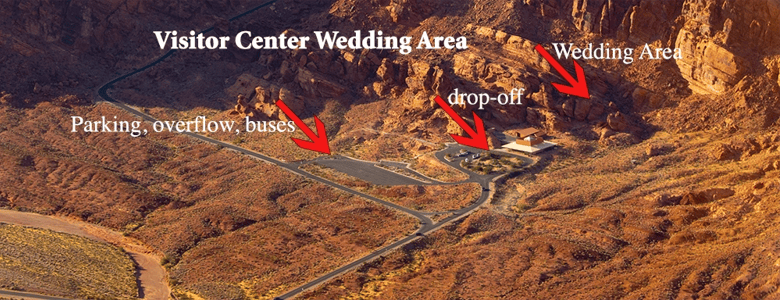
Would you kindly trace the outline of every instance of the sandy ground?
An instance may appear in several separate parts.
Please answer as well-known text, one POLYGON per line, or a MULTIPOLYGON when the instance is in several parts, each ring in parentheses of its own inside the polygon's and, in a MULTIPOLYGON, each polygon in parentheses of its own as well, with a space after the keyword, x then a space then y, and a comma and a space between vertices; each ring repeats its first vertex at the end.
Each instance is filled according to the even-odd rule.
POLYGON ((160 264, 160 255, 136 240, 124 236, 120 233, 106 228, 84 222, 56 216, 50 216, 0 209, 0 222, 47 229, 59 232, 82 236, 121 247, 127 252, 138 265, 136 277, 139 283, 139 295, 141 299, 156 300, 169 300, 170 289, 167 283, 167 274, 165 270, 160 264))
POLYGON ((33 293, 22 292, 16 291, 0 290, 0 299, 25 300, 68 300, 70 299, 50 296, 33 293))

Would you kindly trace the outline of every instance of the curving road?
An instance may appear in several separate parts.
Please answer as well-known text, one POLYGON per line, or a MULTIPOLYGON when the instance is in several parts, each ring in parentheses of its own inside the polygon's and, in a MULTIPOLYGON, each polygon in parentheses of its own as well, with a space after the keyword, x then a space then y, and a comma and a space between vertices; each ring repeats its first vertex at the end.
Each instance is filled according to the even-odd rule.
MULTIPOLYGON (((469 179, 461 182, 453 183, 440 183, 445 185, 450 184, 457 184, 469 182, 475 182, 481 185, 482 191, 479 198, 471 205, 458 210, 434 212, 422 212, 414 211, 414 216, 421 220, 421 227, 413 234, 371 253, 352 262, 293 289, 275 298, 276 299, 287 299, 292 298, 304 291, 315 287, 377 258, 388 252, 410 243, 455 221, 462 219, 478 209, 490 199, 491 193, 490 184, 492 180, 504 174, 481 175, 460 167, 460 161, 464 158, 458 158, 452 161, 448 161, 444 158, 449 152, 454 158, 461 149, 466 149, 472 152, 481 151, 474 148, 451 144, 448 144, 447 148, 436 153, 435 157, 446 164, 462 171, 469 175, 469 179), (430 219, 426 217, 424 221, 417 214, 429 215, 427 214, 442 214, 444 213, 451 213, 452 215, 436 223, 431 223, 430 219)), ((363 197, 376 201, 378 199, 338 185, 338 188, 363 197)), ((531 164, 534 162, 530 158, 519 156, 524 160, 525 164, 531 164)), ((347 173, 361 173, 358 171, 352 170, 347 173)), ((317 177, 318 182, 324 179, 317 177)), ((383 204, 387 202, 379 200, 383 204)))
MULTIPOLYGON (((459 160, 448 161, 443 158, 448 153, 455 154, 462 149, 466 148, 475 153, 476 149, 462 146, 450 145, 445 149, 436 153, 435 156, 444 163, 460 170, 469 175, 469 179, 459 183, 468 182, 474 182, 482 185, 482 191, 479 197, 472 205, 458 210, 442 212, 420 212, 356 191, 323 178, 313 175, 298 168, 303 162, 285 162, 245 148, 197 134, 188 132, 183 134, 202 141, 220 146, 281 167, 295 174, 327 185, 407 214, 417 218, 420 222, 420 228, 412 234, 391 244, 376 250, 369 254, 278 296, 274 299, 286 299, 294 297, 304 291, 317 286, 397 248, 410 243, 452 222, 460 219, 475 211, 485 203, 491 195, 490 188, 491 181, 500 175, 480 175, 460 167, 459 160), (449 217, 435 223, 427 216, 436 213, 452 213, 449 217)), ((142 72, 162 62, 173 55, 177 50, 171 50, 149 64, 134 71, 121 76, 101 86, 97 92, 102 99, 115 106, 148 122, 155 122, 155 118, 111 97, 108 92, 115 84, 132 76, 142 72)), ((384 174, 378 172, 372 164, 355 164, 353 160, 338 159, 328 160, 329 166, 348 169, 352 172, 360 172, 374 180, 387 180, 391 183, 404 182, 401 184, 425 184, 416 180, 383 170, 384 174)), ((271 4, 276 1, 270 1, 230 19, 232 21, 271 4)), ((203 31, 204 33, 213 30, 213 26, 203 31)), ((453 184, 437 182, 433 184, 453 184)), ((526 158, 527 163, 533 162, 526 158)), ((321 158, 316 161, 326 161, 321 158)))

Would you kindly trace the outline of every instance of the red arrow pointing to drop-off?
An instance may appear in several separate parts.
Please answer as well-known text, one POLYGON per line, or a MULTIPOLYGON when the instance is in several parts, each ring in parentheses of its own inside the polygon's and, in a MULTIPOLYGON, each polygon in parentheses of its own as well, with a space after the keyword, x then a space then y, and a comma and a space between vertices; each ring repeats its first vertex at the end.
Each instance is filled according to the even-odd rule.
POLYGON ((484 128, 483 121, 479 118, 475 112, 472 111, 475 125, 475 129, 473 129, 467 124, 465 120, 460 117, 441 97, 437 95, 435 100, 444 110, 466 133, 470 137, 465 137, 452 134, 453 139, 460 144, 485 150, 489 150, 486 133, 484 128))
POLYGON ((295 115, 292 111, 282 100, 277 100, 276 104, 285 114, 290 119, 311 139, 311 141, 307 141, 295 138, 290 138, 301 148, 311 150, 326 154, 331 154, 329 147, 324 125, 315 114, 314 118, 317 131, 316 135, 297 115, 295 115))
POLYGON ((573 61, 577 77, 576 81, 552 56, 541 45, 537 44, 535 50, 541 54, 564 78, 570 85, 569 86, 557 83, 551 83, 559 92, 588 99, 590 99, 589 91, 587 86, 583 68, 575 61, 573 61))

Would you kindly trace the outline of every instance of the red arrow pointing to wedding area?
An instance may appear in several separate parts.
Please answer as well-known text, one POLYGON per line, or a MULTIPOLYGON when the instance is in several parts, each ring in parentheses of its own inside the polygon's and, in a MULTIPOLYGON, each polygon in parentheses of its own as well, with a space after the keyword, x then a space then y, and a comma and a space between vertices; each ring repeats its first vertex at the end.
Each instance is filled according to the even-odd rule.
POLYGON ((466 133, 470 137, 465 137, 452 134, 451 135, 455 141, 462 145, 469 146, 485 150, 489 150, 489 145, 488 145, 486 132, 484 128, 483 121, 479 118, 475 112, 472 111, 475 125, 475 129, 472 129, 465 120, 460 117, 441 97, 437 95, 435 100, 444 110, 466 133))
POLYGON ((590 99, 589 91, 587 85, 583 69, 577 62, 573 60, 577 78, 576 80, 564 69, 560 63, 556 60, 538 43, 534 49, 541 54, 564 78, 570 85, 569 86, 557 83, 551 83, 559 92, 588 99, 590 99))
POLYGON ((281 100, 277 100, 276 104, 284 113, 291 120, 312 140, 308 141, 295 138, 290 138, 301 148, 306 149, 326 154, 331 154, 329 147, 324 125, 316 115, 314 117, 317 133, 316 134, 281 100))

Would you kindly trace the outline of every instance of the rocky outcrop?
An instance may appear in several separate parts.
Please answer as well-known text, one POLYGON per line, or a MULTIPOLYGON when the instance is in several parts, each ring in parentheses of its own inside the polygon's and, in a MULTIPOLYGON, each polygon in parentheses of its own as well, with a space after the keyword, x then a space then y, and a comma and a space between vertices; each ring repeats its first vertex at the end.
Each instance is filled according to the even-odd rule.
POLYGON ((343 94, 347 91, 346 87, 323 76, 307 69, 299 69, 295 80, 306 95, 314 97, 329 98, 334 98, 343 94))
POLYGON ((384 58, 377 69, 377 76, 384 82, 382 83, 391 84, 395 82, 396 74, 396 69, 394 65, 390 59, 384 58))
POLYGON ((612 24, 616 22, 617 18, 613 1, 609 0, 574 0, 572 7, 572 16, 575 27, 580 30, 586 32, 591 32, 604 34, 609 32, 612 24))
POLYGON ((742 77, 748 65, 746 61, 724 47, 717 44, 713 41, 702 37, 690 31, 684 29, 679 32, 675 47, 682 49, 683 59, 677 60, 677 64, 683 77, 690 83, 689 86, 694 92, 705 94, 715 94, 723 92, 728 88, 737 83, 742 77))
POLYGON ((610 114, 607 117, 607 123, 609 127, 613 130, 618 131, 624 131, 628 129, 630 125, 625 116, 625 115, 619 112, 614 112, 616 113, 610 114))
POLYGON ((780 32, 780 3, 773 0, 749 0, 737 2, 732 0, 720 1, 711 0, 699 1, 689 1, 684 2, 682 18, 685 24, 677 36, 675 46, 682 49, 684 58, 676 61, 684 78, 689 81, 691 89, 695 92, 705 94, 713 94, 720 93, 731 87, 739 81, 751 67, 750 56, 766 52, 770 49, 776 49, 780 42, 777 32, 780 32))
POLYGON ((675 42, 674 38, 679 28, 675 23, 677 18, 681 13, 682 5, 684 0, 646 0, 630 7, 623 16, 620 24, 617 29, 616 35, 618 39, 631 41, 638 44, 651 43, 659 39, 665 47, 671 46, 675 42))
MULTIPOLYGON (((601 120, 605 111, 605 105, 602 100, 620 81, 618 77, 586 65, 587 73, 593 75, 588 77, 588 83, 591 94, 591 99, 569 98, 556 99, 553 95, 553 88, 544 82, 555 82, 560 81, 557 74, 535 49, 536 43, 518 36, 508 34, 502 31, 482 26, 469 25, 465 28, 478 36, 501 44, 503 52, 514 61, 519 61, 524 68, 520 69, 509 66, 498 59, 493 60, 479 53, 471 52, 462 52, 455 55, 453 67, 455 74, 470 81, 480 82, 485 89, 492 90, 497 88, 507 92, 518 86, 525 87, 528 95, 527 105, 536 105, 552 111, 558 114, 559 118, 551 118, 553 128, 568 128, 564 124, 575 120, 587 122, 601 120)), ((537 112, 522 111, 519 116, 531 114, 538 116, 537 112)), ((501 107, 495 106, 491 109, 500 109, 501 107)), ((540 126, 546 122, 538 122, 540 126)), ((515 117, 514 122, 519 120, 515 117)))
POLYGON ((686 194, 681 197, 679 204, 682 205, 695 205, 707 203, 715 201, 729 197, 734 195, 736 193, 730 189, 718 188, 714 188, 698 192, 691 192, 686 194))
POLYGON ((717 144, 710 148, 710 153, 713 158, 720 161, 729 160, 737 160, 746 158, 762 152, 775 153, 780 149, 780 134, 774 133, 772 134, 767 134, 757 137, 740 137, 725 143, 717 144))
POLYGON ((435 11, 438 1, 417 0, 392 0, 387 8, 393 21, 393 22, 412 25, 424 19, 428 15, 435 11))
POLYGON ((414 62, 410 64, 408 75, 405 80, 406 83, 411 92, 415 94, 419 92, 427 93, 431 91, 434 69, 429 63, 420 61, 418 62, 414 62))
POLYGON ((549 63, 540 56, 533 48, 538 44, 516 35, 511 35, 500 30, 495 30, 491 28, 482 26, 476 26, 472 24, 468 24, 465 29, 471 31, 478 36, 496 41, 502 45, 502 49, 513 58, 530 67, 546 71, 550 70, 549 63))
POLYGON ((535 127, 545 128, 547 130, 555 132, 565 132, 571 128, 571 123, 554 112, 548 109, 532 107, 527 108, 526 122, 535 127))
POLYGON ((226 90, 227 95, 236 97, 237 101, 231 114, 249 118, 255 120, 268 118, 286 120, 286 116, 281 112, 276 104, 276 100, 281 100, 296 113, 301 113, 306 111, 305 101, 303 96, 297 95, 287 86, 275 84, 265 80, 256 78, 248 74, 244 74, 237 79, 235 84, 226 90))
MULTIPOLYGON (((371 60, 366 56, 351 52, 344 51, 342 54, 344 63, 345 73, 346 79, 351 82, 363 82, 367 76, 370 72, 371 66, 371 60)), ((378 60, 376 63, 379 64, 378 60)))

